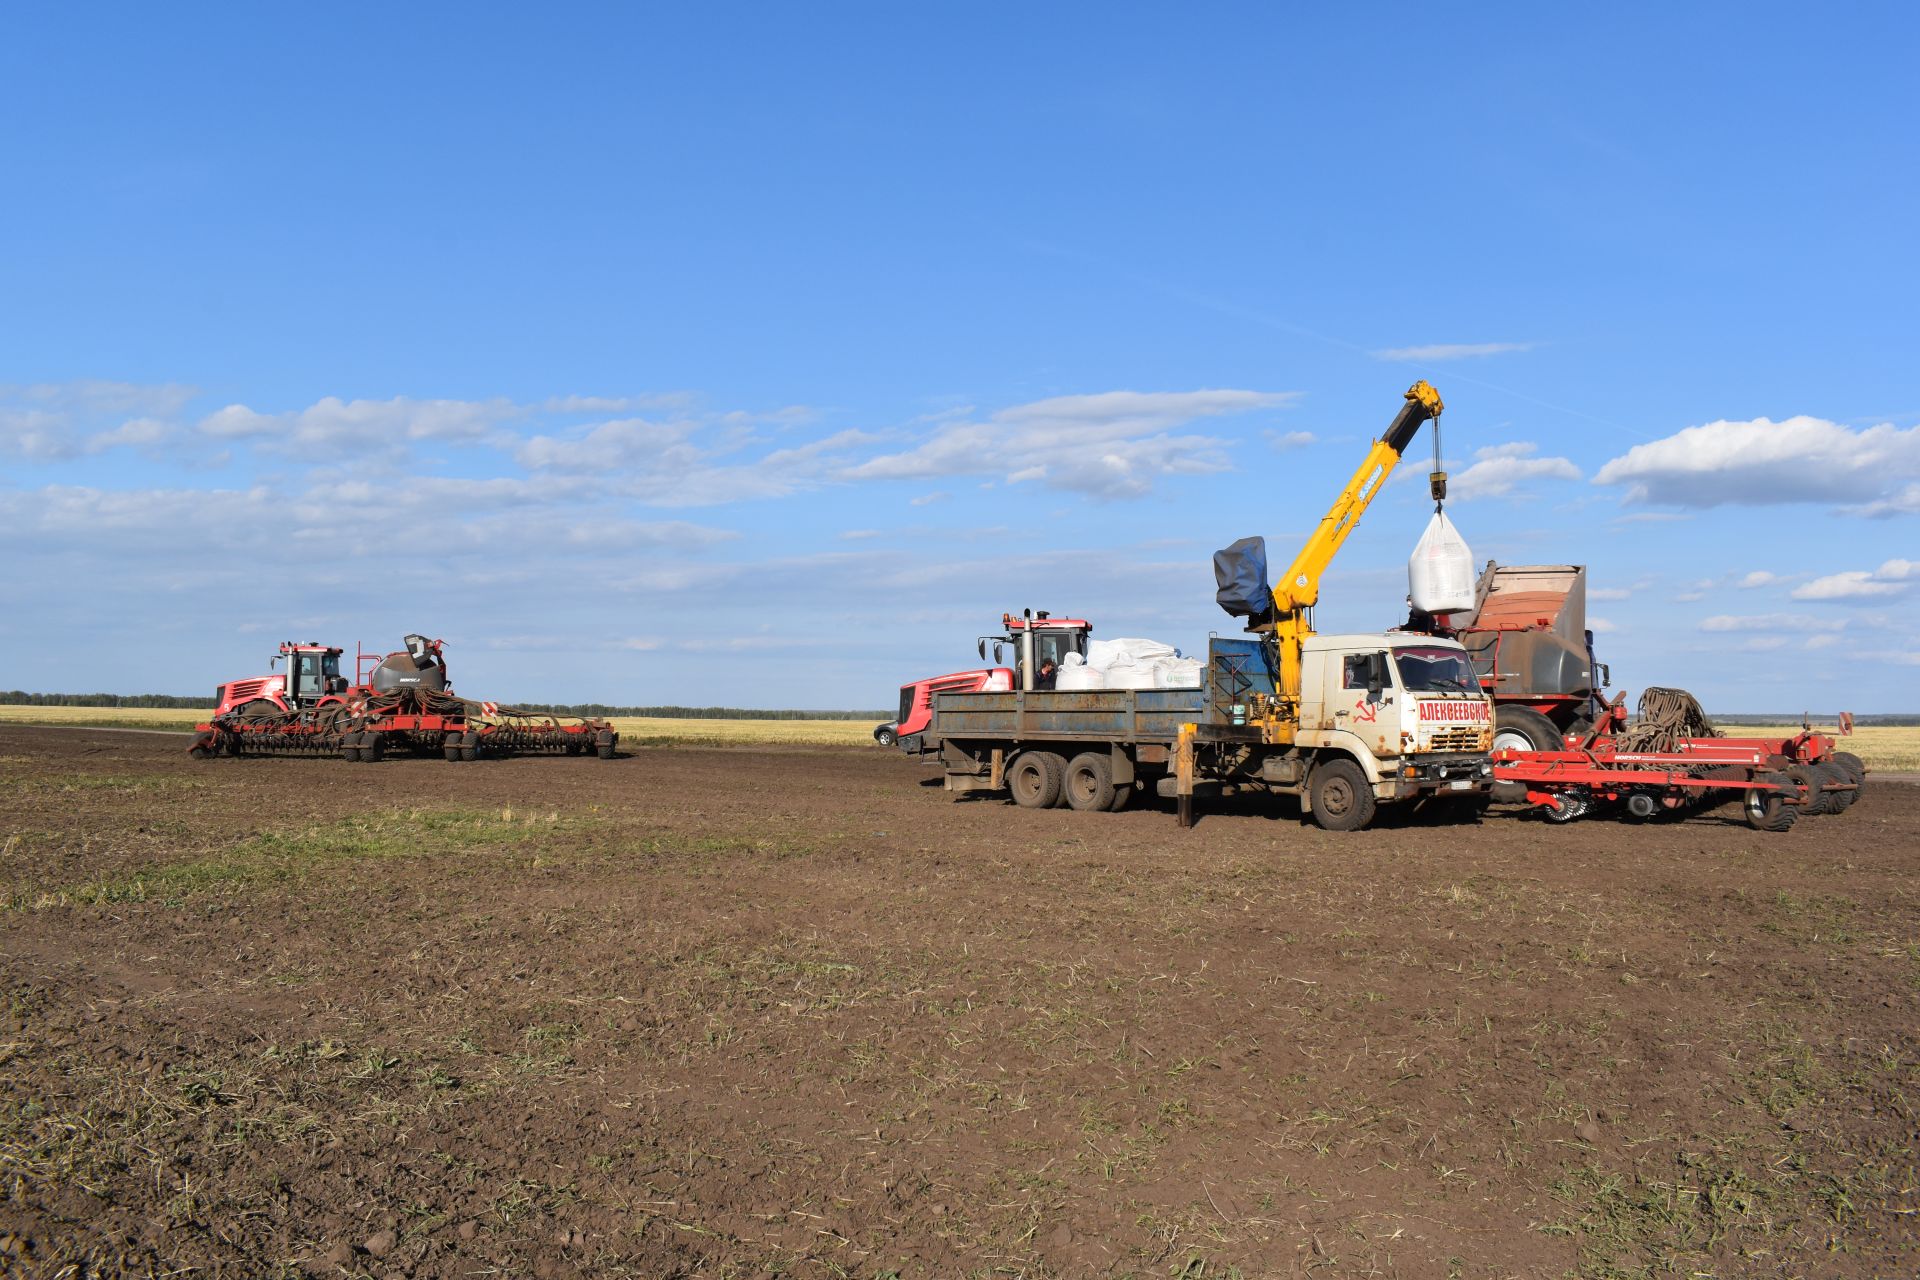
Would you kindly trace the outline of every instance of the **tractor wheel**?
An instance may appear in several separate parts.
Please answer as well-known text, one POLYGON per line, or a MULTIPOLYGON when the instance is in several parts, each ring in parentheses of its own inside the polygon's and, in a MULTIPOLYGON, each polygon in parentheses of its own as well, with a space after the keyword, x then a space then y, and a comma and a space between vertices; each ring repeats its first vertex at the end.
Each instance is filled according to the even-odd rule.
MULTIPOLYGON (((1743 798, 1743 810, 1748 824, 1755 830, 1769 832, 1784 832, 1793 826, 1799 815, 1797 807, 1787 803, 1784 793, 1778 790, 1748 789, 1743 798)), ((1795 785, 1791 779, 1781 774, 1761 774, 1755 781, 1771 782, 1789 787, 1795 785)))
POLYGON ((1545 715, 1524 706, 1502 705, 1495 708, 1495 728, 1492 750, 1551 751, 1563 749, 1563 738, 1559 731, 1545 715))
POLYGON ((1083 811, 1109 811, 1113 805, 1114 789, 1110 756, 1106 753, 1086 752, 1073 758, 1068 765, 1064 781, 1064 793, 1067 804, 1073 809, 1083 811))
POLYGON ((254 699, 244 704, 234 713, 242 718, 255 720, 273 718, 281 715, 280 709, 268 699, 254 699))
POLYGON ((1316 824, 1326 830, 1343 832, 1364 829, 1375 816, 1376 802, 1372 788, 1359 764, 1347 759, 1333 759, 1316 766, 1310 783, 1312 815, 1316 824))
POLYGON ((1064 760, 1055 753, 1043 751, 1026 751, 1017 756, 1006 772, 1006 783, 1015 802, 1022 807, 1037 809, 1051 808, 1059 803, 1066 769, 1064 760))
POLYGON ((891 725, 882 725, 875 730, 873 736, 879 745, 889 749, 897 744, 897 734, 895 728, 891 725))
POLYGON ((190 757, 195 760, 205 760, 211 757, 213 753, 208 747, 200 743, 195 743, 190 749, 190 757))

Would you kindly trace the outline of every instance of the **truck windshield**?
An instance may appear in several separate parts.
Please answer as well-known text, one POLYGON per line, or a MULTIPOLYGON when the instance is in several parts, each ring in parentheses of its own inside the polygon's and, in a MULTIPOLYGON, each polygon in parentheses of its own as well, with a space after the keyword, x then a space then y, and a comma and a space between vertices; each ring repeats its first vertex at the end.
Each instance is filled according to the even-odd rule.
POLYGON ((1480 692, 1481 686, 1464 653, 1451 647, 1400 647, 1393 651, 1402 686, 1409 692, 1480 692))

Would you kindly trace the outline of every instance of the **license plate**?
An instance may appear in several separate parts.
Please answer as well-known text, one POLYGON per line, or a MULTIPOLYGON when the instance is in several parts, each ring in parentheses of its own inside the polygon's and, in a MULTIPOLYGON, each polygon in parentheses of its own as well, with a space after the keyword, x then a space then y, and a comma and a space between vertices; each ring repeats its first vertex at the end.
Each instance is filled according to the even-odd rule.
POLYGON ((1448 785, 1451 790, 1467 790, 1472 788, 1473 784, 1471 780, 1463 779, 1451 781, 1448 785))

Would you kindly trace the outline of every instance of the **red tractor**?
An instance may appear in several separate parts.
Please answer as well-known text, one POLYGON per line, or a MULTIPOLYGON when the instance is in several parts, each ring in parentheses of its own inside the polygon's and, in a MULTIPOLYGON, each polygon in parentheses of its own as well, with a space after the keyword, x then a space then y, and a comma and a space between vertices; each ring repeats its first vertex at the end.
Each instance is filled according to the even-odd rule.
POLYGON ((283 715, 339 704, 404 688, 449 691, 442 641, 412 634, 405 637, 405 650, 383 655, 356 652, 356 677, 351 687, 339 668, 344 649, 315 642, 283 642, 271 665, 276 666, 284 659, 288 663, 285 673, 237 679, 217 686, 215 718, 236 714, 251 718, 283 715))
POLYGON ((456 697, 450 688, 442 641, 410 633, 403 649, 383 655, 356 650, 356 674, 352 684, 339 672, 343 649, 318 643, 283 642, 273 665, 286 659, 286 672, 230 681, 217 686, 215 714, 199 730, 189 752, 197 758, 280 752, 337 753, 349 760, 378 761, 390 748, 442 753, 448 761, 542 752, 615 758, 618 734, 606 720, 534 712, 456 697))
POLYGON ((1052 687, 1052 680, 1068 652, 1086 656, 1091 623, 1081 619, 1055 619, 1048 612, 1025 609, 1020 617, 1003 613, 1003 634, 979 637, 977 648, 982 660, 991 641, 996 665, 1004 661, 1006 646, 1013 646, 1015 665, 969 670, 920 680, 901 686, 897 720, 876 726, 873 737, 883 746, 892 746, 925 730, 931 721, 933 696, 937 693, 1010 691, 1052 687))

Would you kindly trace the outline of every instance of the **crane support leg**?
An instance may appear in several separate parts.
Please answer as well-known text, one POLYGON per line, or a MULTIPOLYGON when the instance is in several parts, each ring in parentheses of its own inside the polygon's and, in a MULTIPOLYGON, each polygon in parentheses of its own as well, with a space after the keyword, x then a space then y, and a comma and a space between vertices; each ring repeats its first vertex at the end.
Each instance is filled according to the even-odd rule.
POLYGON ((1193 824, 1192 805, 1195 775, 1195 755, 1194 748, 1196 725, 1189 723, 1179 727, 1175 751, 1176 798, 1178 827, 1191 828, 1193 824))

